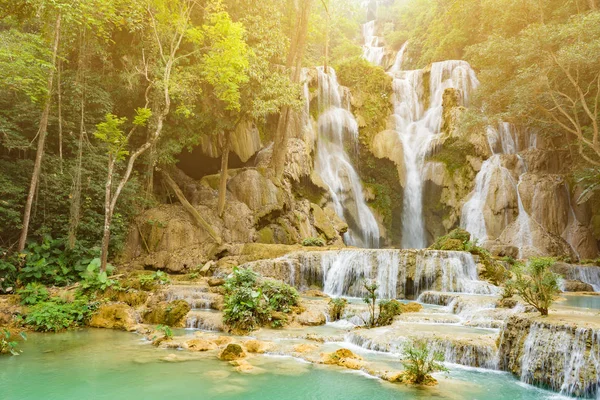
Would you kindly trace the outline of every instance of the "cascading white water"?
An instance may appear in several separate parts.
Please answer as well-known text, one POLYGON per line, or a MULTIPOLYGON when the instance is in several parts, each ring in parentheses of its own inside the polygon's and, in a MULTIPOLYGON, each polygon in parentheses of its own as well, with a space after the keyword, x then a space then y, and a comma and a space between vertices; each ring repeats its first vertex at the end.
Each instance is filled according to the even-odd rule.
MULTIPOLYGON (((503 156, 519 154, 519 138, 516 131, 512 125, 504 122, 499 124, 498 129, 488 125, 487 132, 488 143, 493 155, 483 163, 481 169, 475 178, 475 187, 470 198, 463 206, 461 218, 461 226, 471 233, 473 239, 483 242, 489 240, 485 217, 488 198, 492 184, 499 181, 508 182, 512 186, 517 198, 518 206, 518 214, 517 221, 519 228, 519 234, 517 240, 520 250, 533 244, 530 225, 530 218, 524 209, 519 190, 521 178, 526 171, 526 167, 522 158, 518 156, 517 172, 519 176, 519 181, 515 182, 512 173, 503 166, 503 156)), ((530 135, 527 147, 534 147, 536 143, 536 135, 530 135)))
POLYGON ((414 290, 415 294, 419 294, 424 291, 429 290, 439 290, 443 292, 458 292, 476 294, 494 294, 498 292, 498 288, 478 279, 478 275, 477 266, 471 254, 464 252, 452 252, 428 250, 417 255, 416 262, 416 268, 414 276, 414 290))
POLYGON ((583 266, 569 265, 565 264, 563 267, 565 271, 565 278, 568 280, 578 280, 589 284, 593 287, 595 292, 600 292, 600 267, 592 266, 583 266))
POLYGON ((521 372, 521 381, 531 384, 543 384, 560 393, 566 395, 581 397, 594 397, 599 394, 600 380, 598 373, 600 369, 600 331, 589 328, 575 328, 546 324, 542 322, 532 322, 524 341, 521 357, 511 359, 503 368, 512 368, 511 363, 519 362, 519 368, 521 372))
POLYGON ((417 297, 421 292, 428 290, 436 290, 474 294, 498 294, 498 288, 478 279, 477 266, 471 254, 463 252, 452 252, 425 250, 416 254, 397 250, 341 250, 333 251, 301 253, 293 256, 298 258, 300 266, 300 284, 307 286, 314 284, 322 286, 325 293, 334 296, 342 296, 363 297, 366 293, 363 287, 364 280, 375 280, 378 285, 378 298, 395 298, 408 295, 417 297))
POLYGON ((443 108, 442 104, 444 91, 449 88, 456 88, 460 93, 463 106, 469 105, 469 97, 471 93, 479 84, 474 72, 468 63, 463 61, 447 61, 432 64, 429 79, 430 93, 424 93, 426 75, 423 70, 411 71, 403 71, 391 73, 393 78, 394 94, 393 98, 396 129, 403 145, 406 175, 406 179, 404 187, 403 226, 402 248, 424 248, 427 244, 423 214, 423 172, 425 165, 425 158, 429 150, 431 141, 439 134, 441 129, 443 108))
POLYGON ((393 65, 389 71, 390 74, 394 74, 401 71, 405 53, 408 46, 409 42, 405 42, 397 54, 393 65))
POLYGON ((380 45, 380 38, 375 34, 376 28, 376 22, 377 21, 373 20, 368 22, 363 25, 362 30, 364 40, 363 53, 363 57, 368 61, 377 66, 381 66, 385 53, 385 48, 380 45))
POLYGON ((326 73, 323 67, 318 67, 319 95, 319 109, 320 115, 318 121, 319 131, 315 164, 315 169, 329 189, 336 213, 349 224, 349 230, 344 237, 346 244, 359 247, 372 248, 379 248, 379 229, 376 219, 366 203, 360 178, 354 168, 346 151, 345 145, 356 150, 358 143, 358 124, 349 110, 348 104, 344 104, 344 89, 338 84, 335 71, 330 67, 326 73))

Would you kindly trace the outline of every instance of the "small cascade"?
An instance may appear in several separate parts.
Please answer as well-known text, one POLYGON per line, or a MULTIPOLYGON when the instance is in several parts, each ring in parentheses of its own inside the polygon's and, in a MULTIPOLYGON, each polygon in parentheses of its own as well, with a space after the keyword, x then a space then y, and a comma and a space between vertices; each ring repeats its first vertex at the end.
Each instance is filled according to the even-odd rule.
POLYGON ((409 42, 405 42, 397 54, 393 65, 388 72, 392 75, 396 74, 402 70, 402 65, 404 60, 404 56, 406 52, 409 42))
POLYGON ((298 280, 294 275, 293 281, 304 287, 315 285, 322 287, 325 293, 335 296, 363 297, 366 293, 363 287, 364 280, 375 280, 378 284, 378 298, 408 298, 417 297, 422 291, 435 290, 475 294, 494 294, 498 292, 498 288, 478 279, 477 266, 471 254, 463 252, 453 252, 424 250, 417 252, 410 252, 399 250, 340 250, 331 251, 298 253, 288 257, 296 258, 300 264, 298 280))
MULTIPOLYGON (((402 248, 423 248, 427 246, 423 213, 423 172, 432 140, 440 134, 443 109, 442 105, 444 90, 451 88, 459 90, 463 106, 468 106, 470 94, 479 84, 474 72, 468 63, 463 61, 445 61, 432 64, 429 74, 429 93, 425 93, 425 83, 426 75, 423 70, 411 71, 399 71, 400 67, 392 71, 394 94, 393 98, 396 129, 403 145, 406 174, 406 181, 404 186, 403 225, 402 248)), ((395 60, 401 65, 405 46, 395 60)))
POLYGON ((466 252, 440 251, 428 250, 417 255, 414 279, 414 288, 415 294, 419 294, 423 291, 438 289, 443 292, 453 292, 479 294, 492 294, 497 293, 498 288, 478 279, 478 275, 477 266, 471 254, 466 252))
POLYGON ((223 331, 222 313, 218 312, 209 310, 193 310, 188 313, 186 320, 186 329, 196 329, 206 331, 223 331))
POLYGON ((401 357, 404 353, 404 347, 410 340, 418 337, 426 340, 429 348, 444 355, 444 361, 450 363, 473 367, 490 369, 494 370, 498 368, 498 364, 497 349, 491 336, 484 336, 477 340, 464 340, 448 338, 444 338, 436 334, 430 335, 407 334, 407 336, 399 336, 389 337, 385 328, 379 332, 365 331, 354 331, 347 334, 345 338, 346 342, 369 350, 397 354, 401 357))
POLYGON ((375 65, 380 66, 382 65, 383 60, 385 53, 385 47, 380 44, 380 38, 375 34, 376 28, 376 22, 377 21, 373 20, 368 22, 363 25, 362 30, 364 40, 363 53, 363 57, 368 61, 375 65))
POLYGON ((564 265, 562 268, 564 272, 565 279, 569 280, 580 281, 590 284, 594 289, 595 292, 600 292, 600 267, 592 266, 584 266, 568 265, 564 265))
POLYGON ((208 287, 202 286, 171 285, 164 291, 165 301, 184 300, 189 303, 192 309, 212 309, 219 296, 212 293, 208 292, 208 287))
POLYGON ((590 398, 596 398, 600 393, 600 330, 582 327, 575 327, 567 324, 561 325, 537 321, 524 321, 514 316, 501 334, 500 347, 500 362, 503 369, 519 372, 521 381, 529 384, 546 386, 565 395, 590 398))
POLYGON ((344 146, 349 145, 358 149, 358 124, 349 110, 349 104, 344 95, 345 89, 338 84, 335 72, 331 67, 326 73, 323 67, 318 67, 319 93, 319 109, 320 115, 318 120, 319 134, 315 163, 315 169, 329 189, 336 213, 348 223, 349 229, 344 238, 348 245, 367 248, 379 248, 379 228, 376 220, 372 212, 366 204, 360 179, 351 162, 344 146))

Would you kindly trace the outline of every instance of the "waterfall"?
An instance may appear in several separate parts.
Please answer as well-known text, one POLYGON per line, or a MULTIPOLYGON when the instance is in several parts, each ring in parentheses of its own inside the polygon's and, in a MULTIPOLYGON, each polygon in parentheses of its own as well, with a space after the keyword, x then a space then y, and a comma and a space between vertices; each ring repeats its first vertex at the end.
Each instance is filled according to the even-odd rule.
POLYGON ((300 267, 300 278, 294 280, 299 286, 308 287, 315 285, 321 286, 326 294, 333 296, 363 297, 367 294, 362 285, 365 280, 375 280, 378 285, 378 298, 394 298, 412 296, 418 296, 422 291, 433 290, 459 293, 482 294, 498 294, 498 288, 478 279, 477 266, 471 254, 464 252, 455 252, 424 250, 415 253, 399 250, 340 250, 332 251, 297 253, 287 257, 298 260, 300 267))
MULTIPOLYGON (((519 249, 533 245, 530 224, 530 217, 525 211, 519 190, 522 176, 528 171, 522 158, 518 156, 518 168, 519 181, 515 182, 512 173, 503 166, 504 155, 516 155, 520 152, 519 139, 516 129, 509 123, 503 122, 496 128, 487 126, 487 137, 489 147, 493 155, 483 162, 481 169, 476 177, 474 189, 469 199, 463 206, 461 218, 461 226, 471 234, 472 238, 482 242, 493 238, 489 237, 485 219, 486 211, 486 205, 491 186, 497 179, 499 175, 504 182, 510 182, 517 196, 518 210, 517 223, 519 227, 518 242, 519 249)), ((536 135, 529 135, 528 147, 534 147, 536 143, 536 135)))
POLYGON ((546 386, 565 395, 590 398, 599 395, 600 379, 600 330, 591 328, 566 325, 554 325, 550 322, 534 321, 526 322, 515 316, 510 319, 506 328, 501 332, 500 349, 501 369, 514 371, 520 374, 521 381, 530 384, 546 386))
POLYGON ((376 26, 376 21, 372 20, 364 24, 362 28, 363 38, 364 36, 363 56, 366 60, 377 66, 381 66, 385 53, 385 48, 380 45, 380 38, 375 34, 376 26))
POLYGON ((349 224, 349 230, 344 236, 346 243, 353 246, 371 248, 379 248, 379 228, 376 220, 372 212, 366 204, 360 179, 352 164, 344 146, 349 144, 353 149, 358 149, 358 124, 349 110, 349 105, 344 96, 344 89, 338 84, 335 71, 330 67, 326 73, 323 67, 318 67, 319 95, 319 109, 320 115, 318 121, 319 135, 315 160, 315 169, 328 188, 337 214, 349 224))
POLYGON ((593 287, 595 292, 600 292, 600 267, 592 266, 579 266, 564 264, 562 268, 564 268, 564 275, 565 279, 570 280, 576 280, 584 282, 589 284, 593 287))
POLYGON ((478 275, 477 266, 471 254, 464 252, 427 250, 418 254, 416 260, 416 267, 414 277, 414 290, 415 294, 419 294, 424 291, 431 290, 438 290, 442 292, 455 292, 477 294, 493 294, 498 292, 496 287, 478 279, 478 275))
POLYGON ((393 65, 389 71, 390 74, 396 74, 396 73, 401 71, 402 69, 402 64, 404 60, 404 56, 407 48, 408 46, 408 42, 405 42, 401 48, 399 52, 398 52, 393 65))
MULTIPOLYGON (((479 84, 474 72, 468 63, 463 61, 446 61, 432 64, 429 79, 429 93, 425 93, 425 85, 426 74, 424 70, 392 72, 394 91, 393 95, 395 128, 403 144, 406 175, 404 190, 402 248, 423 248, 427 246, 427 242, 423 212, 423 172, 431 141, 440 133, 443 109, 442 104, 444 91, 449 88, 454 88, 459 91, 463 105, 468 106, 470 94, 479 84)), ((400 65, 403 57, 399 55, 400 61, 400 65)), ((406 50, 404 46, 401 53, 406 50)))

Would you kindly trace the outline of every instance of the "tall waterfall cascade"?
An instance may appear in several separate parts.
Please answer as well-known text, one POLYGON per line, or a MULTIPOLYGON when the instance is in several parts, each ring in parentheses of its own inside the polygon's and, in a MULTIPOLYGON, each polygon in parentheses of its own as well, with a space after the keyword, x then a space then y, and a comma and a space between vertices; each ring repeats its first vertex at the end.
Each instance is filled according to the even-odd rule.
POLYGON ((364 197, 362 184, 346 150, 346 146, 358 149, 358 124, 349 109, 349 102, 347 98, 347 90, 339 85, 334 69, 317 68, 319 89, 318 98, 319 107, 317 147, 315 161, 315 170, 327 186, 332 199, 336 213, 349 224, 349 230, 344 236, 346 244, 357 247, 372 248, 379 248, 379 227, 373 213, 368 206, 364 197))
POLYGON ((460 92, 462 104, 467 106, 472 92, 479 84, 474 72, 468 63, 463 61, 447 61, 432 64, 431 71, 427 73, 422 70, 392 72, 393 79, 394 97, 393 95, 395 128, 403 145, 406 175, 404 190, 402 241, 402 248, 425 248, 427 244, 425 224, 423 213, 423 201, 424 173, 426 166, 426 157, 430 149, 430 144, 441 132, 443 108, 442 104, 444 91, 452 87, 460 92), (429 93, 425 93, 426 87, 429 87, 429 93))
POLYGON ((363 25, 362 29, 363 31, 364 42, 363 51, 363 57, 368 61, 375 65, 380 66, 382 65, 383 60, 385 53, 385 47, 380 43, 381 39, 375 34, 376 26, 376 21, 372 20, 363 25))
MULTIPOLYGON (((491 126, 487 128, 488 143, 493 156, 483 162, 480 172, 476 176, 474 192, 462 208, 461 226, 471 233, 473 239, 483 242, 490 239, 486 223, 486 214, 491 213, 486 207, 488 197, 491 193, 492 184, 499 181, 509 183, 502 188, 509 188, 516 194, 518 206, 518 215, 517 219, 519 230, 517 239, 520 249, 533 245, 531 234, 531 220, 524 207, 519 190, 521 178, 527 171, 525 163, 518 155, 521 150, 519 144, 519 139, 515 127, 508 123, 500 123, 497 129, 491 126), (517 155, 518 161, 515 170, 519 177, 517 182, 513 176, 513 172, 503 165, 505 155, 517 155)), ((527 146, 531 148, 536 148, 536 136, 531 134, 527 146)), ((509 223, 509 216, 505 210, 505 220, 509 223)))

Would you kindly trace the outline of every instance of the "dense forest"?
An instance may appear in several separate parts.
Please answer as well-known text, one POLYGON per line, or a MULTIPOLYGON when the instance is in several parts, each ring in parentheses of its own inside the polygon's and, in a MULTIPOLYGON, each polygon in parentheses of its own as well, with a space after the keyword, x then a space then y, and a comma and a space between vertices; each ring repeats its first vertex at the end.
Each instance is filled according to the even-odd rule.
MULTIPOLYGON (((600 2, 589 0, 0 0, 0 354, 18 354, 26 331, 57 332, 79 328, 66 341, 119 342, 125 356, 145 352, 128 373, 155 367, 155 352, 131 348, 131 342, 86 327, 134 331, 163 352, 153 373, 165 373, 173 380, 184 376, 175 363, 201 360, 210 378, 196 381, 218 383, 220 369, 276 375, 279 366, 258 358, 267 352, 355 370, 392 383, 433 387, 441 373, 450 372, 452 384, 440 384, 441 397, 488 398, 549 398, 549 391, 593 399, 600 394, 600 324, 598 318, 600 283, 600 2), (485 370, 508 371, 536 390, 494 373, 487 388, 476 375, 485 370), (165 352, 174 351, 208 354, 197 359, 165 352), (478 368, 478 372, 456 369, 456 365, 478 368), (215 368, 212 358, 229 363, 215 368)), ((55 348, 61 336, 39 335, 28 364, 45 368, 45 347, 55 348)), ((319 395, 334 398, 354 387, 343 383, 319 395)), ((93 354, 114 351, 102 347, 80 358, 98 366, 93 354)), ((266 388, 292 384, 277 375, 266 388)), ((385 398, 387 387, 367 390, 385 398)), ((304 398, 299 378, 295 394, 304 398)))

